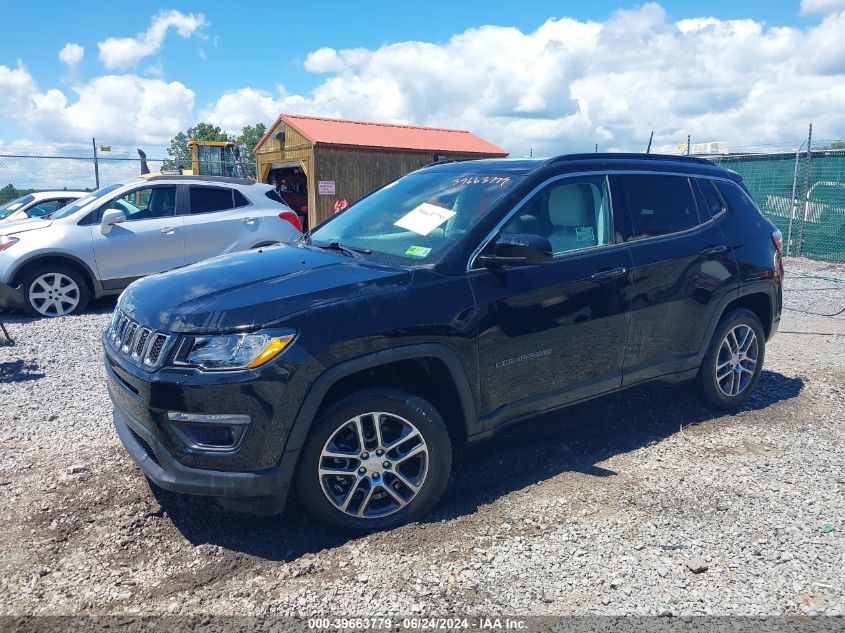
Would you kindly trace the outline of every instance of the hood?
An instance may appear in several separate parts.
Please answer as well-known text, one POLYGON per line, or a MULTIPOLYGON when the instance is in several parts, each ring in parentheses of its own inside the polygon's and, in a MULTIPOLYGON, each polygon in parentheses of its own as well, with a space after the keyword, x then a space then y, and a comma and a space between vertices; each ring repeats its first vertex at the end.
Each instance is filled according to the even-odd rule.
POLYGON ((48 220, 36 218, 30 218, 26 219, 13 221, 0 222, 0 234, 5 235, 11 235, 37 229, 49 228, 53 223, 53 220, 48 220))
POLYGON ((380 265, 334 252, 284 245, 222 256, 166 273, 151 276, 131 284, 121 296, 118 306, 141 324, 161 331, 187 333, 208 333, 255 329, 279 320, 298 312, 343 300, 406 286, 411 280, 411 271, 380 265))

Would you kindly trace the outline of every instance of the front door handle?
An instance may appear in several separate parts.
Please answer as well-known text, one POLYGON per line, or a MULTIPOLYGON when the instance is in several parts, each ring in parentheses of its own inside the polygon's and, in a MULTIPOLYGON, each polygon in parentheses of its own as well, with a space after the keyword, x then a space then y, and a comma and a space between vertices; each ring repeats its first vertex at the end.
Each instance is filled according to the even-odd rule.
POLYGON ((177 227, 168 227, 161 229, 161 233, 168 235, 172 235, 176 233, 177 229, 177 227))
POLYGON ((700 251, 700 256, 707 257, 723 253, 727 251, 727 246, 723 245, 717 245, 717 246, 706 248, 700 251))
POLYGON ((589 277, 593 280, 601 281, 616 278, 624 275, 627 273, 627 269, 623 267, 617 267, 608 269, 596 271, 589 277))

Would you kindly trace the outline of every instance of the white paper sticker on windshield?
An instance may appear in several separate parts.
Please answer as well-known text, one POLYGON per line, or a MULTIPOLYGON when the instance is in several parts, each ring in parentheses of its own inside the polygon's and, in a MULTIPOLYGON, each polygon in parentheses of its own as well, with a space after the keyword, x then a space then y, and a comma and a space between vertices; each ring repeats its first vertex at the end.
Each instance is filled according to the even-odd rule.
POLYGON ((457 214, 454 211, 427 203, 422 203, 397 221, 393 225, 410 230, 420 235, 425 236, 452 217, 457 214))
POLYGON ((23 206, 23 203, 15 203, 6 210, 13 211, 23 206))

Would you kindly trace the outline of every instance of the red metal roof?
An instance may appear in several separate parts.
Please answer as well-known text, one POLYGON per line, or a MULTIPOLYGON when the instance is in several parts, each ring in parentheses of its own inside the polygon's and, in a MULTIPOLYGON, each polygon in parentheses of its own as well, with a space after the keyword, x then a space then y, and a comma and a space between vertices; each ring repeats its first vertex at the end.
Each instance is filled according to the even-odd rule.
POLYGON ((507 156, 508 152, 468 131, 460 130, 355 121, 318 117, 282 114, 257 144, 256 148, 262 144, 276 126, 281 122, 292 127, 314 144, 337 145, 473 154, 481 154, 497 156, 507 156))

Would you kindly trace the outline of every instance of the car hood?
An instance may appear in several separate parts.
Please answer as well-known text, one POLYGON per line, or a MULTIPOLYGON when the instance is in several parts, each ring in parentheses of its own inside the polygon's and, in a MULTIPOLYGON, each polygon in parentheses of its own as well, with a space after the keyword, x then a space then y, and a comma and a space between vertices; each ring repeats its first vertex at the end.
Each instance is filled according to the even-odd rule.
POLYGON ((0 222, 2 226, 0 229, 0 234, 7 235, 11 235, 37 229, 41 229, 50 227, 54 221, 37 218, 29 218, 20 220, 0 222))
POLYGON ((255 329, 304 310, 405 286, 410 282, 411 272, 405 269, 380 265, 334 252, 328 252, 307 248, 284 245, 222 256, 169 272, 148 277, 131 284, 121 296, 118 306, 140 323, 160 331, 186 333, 211 333, 255 329))

